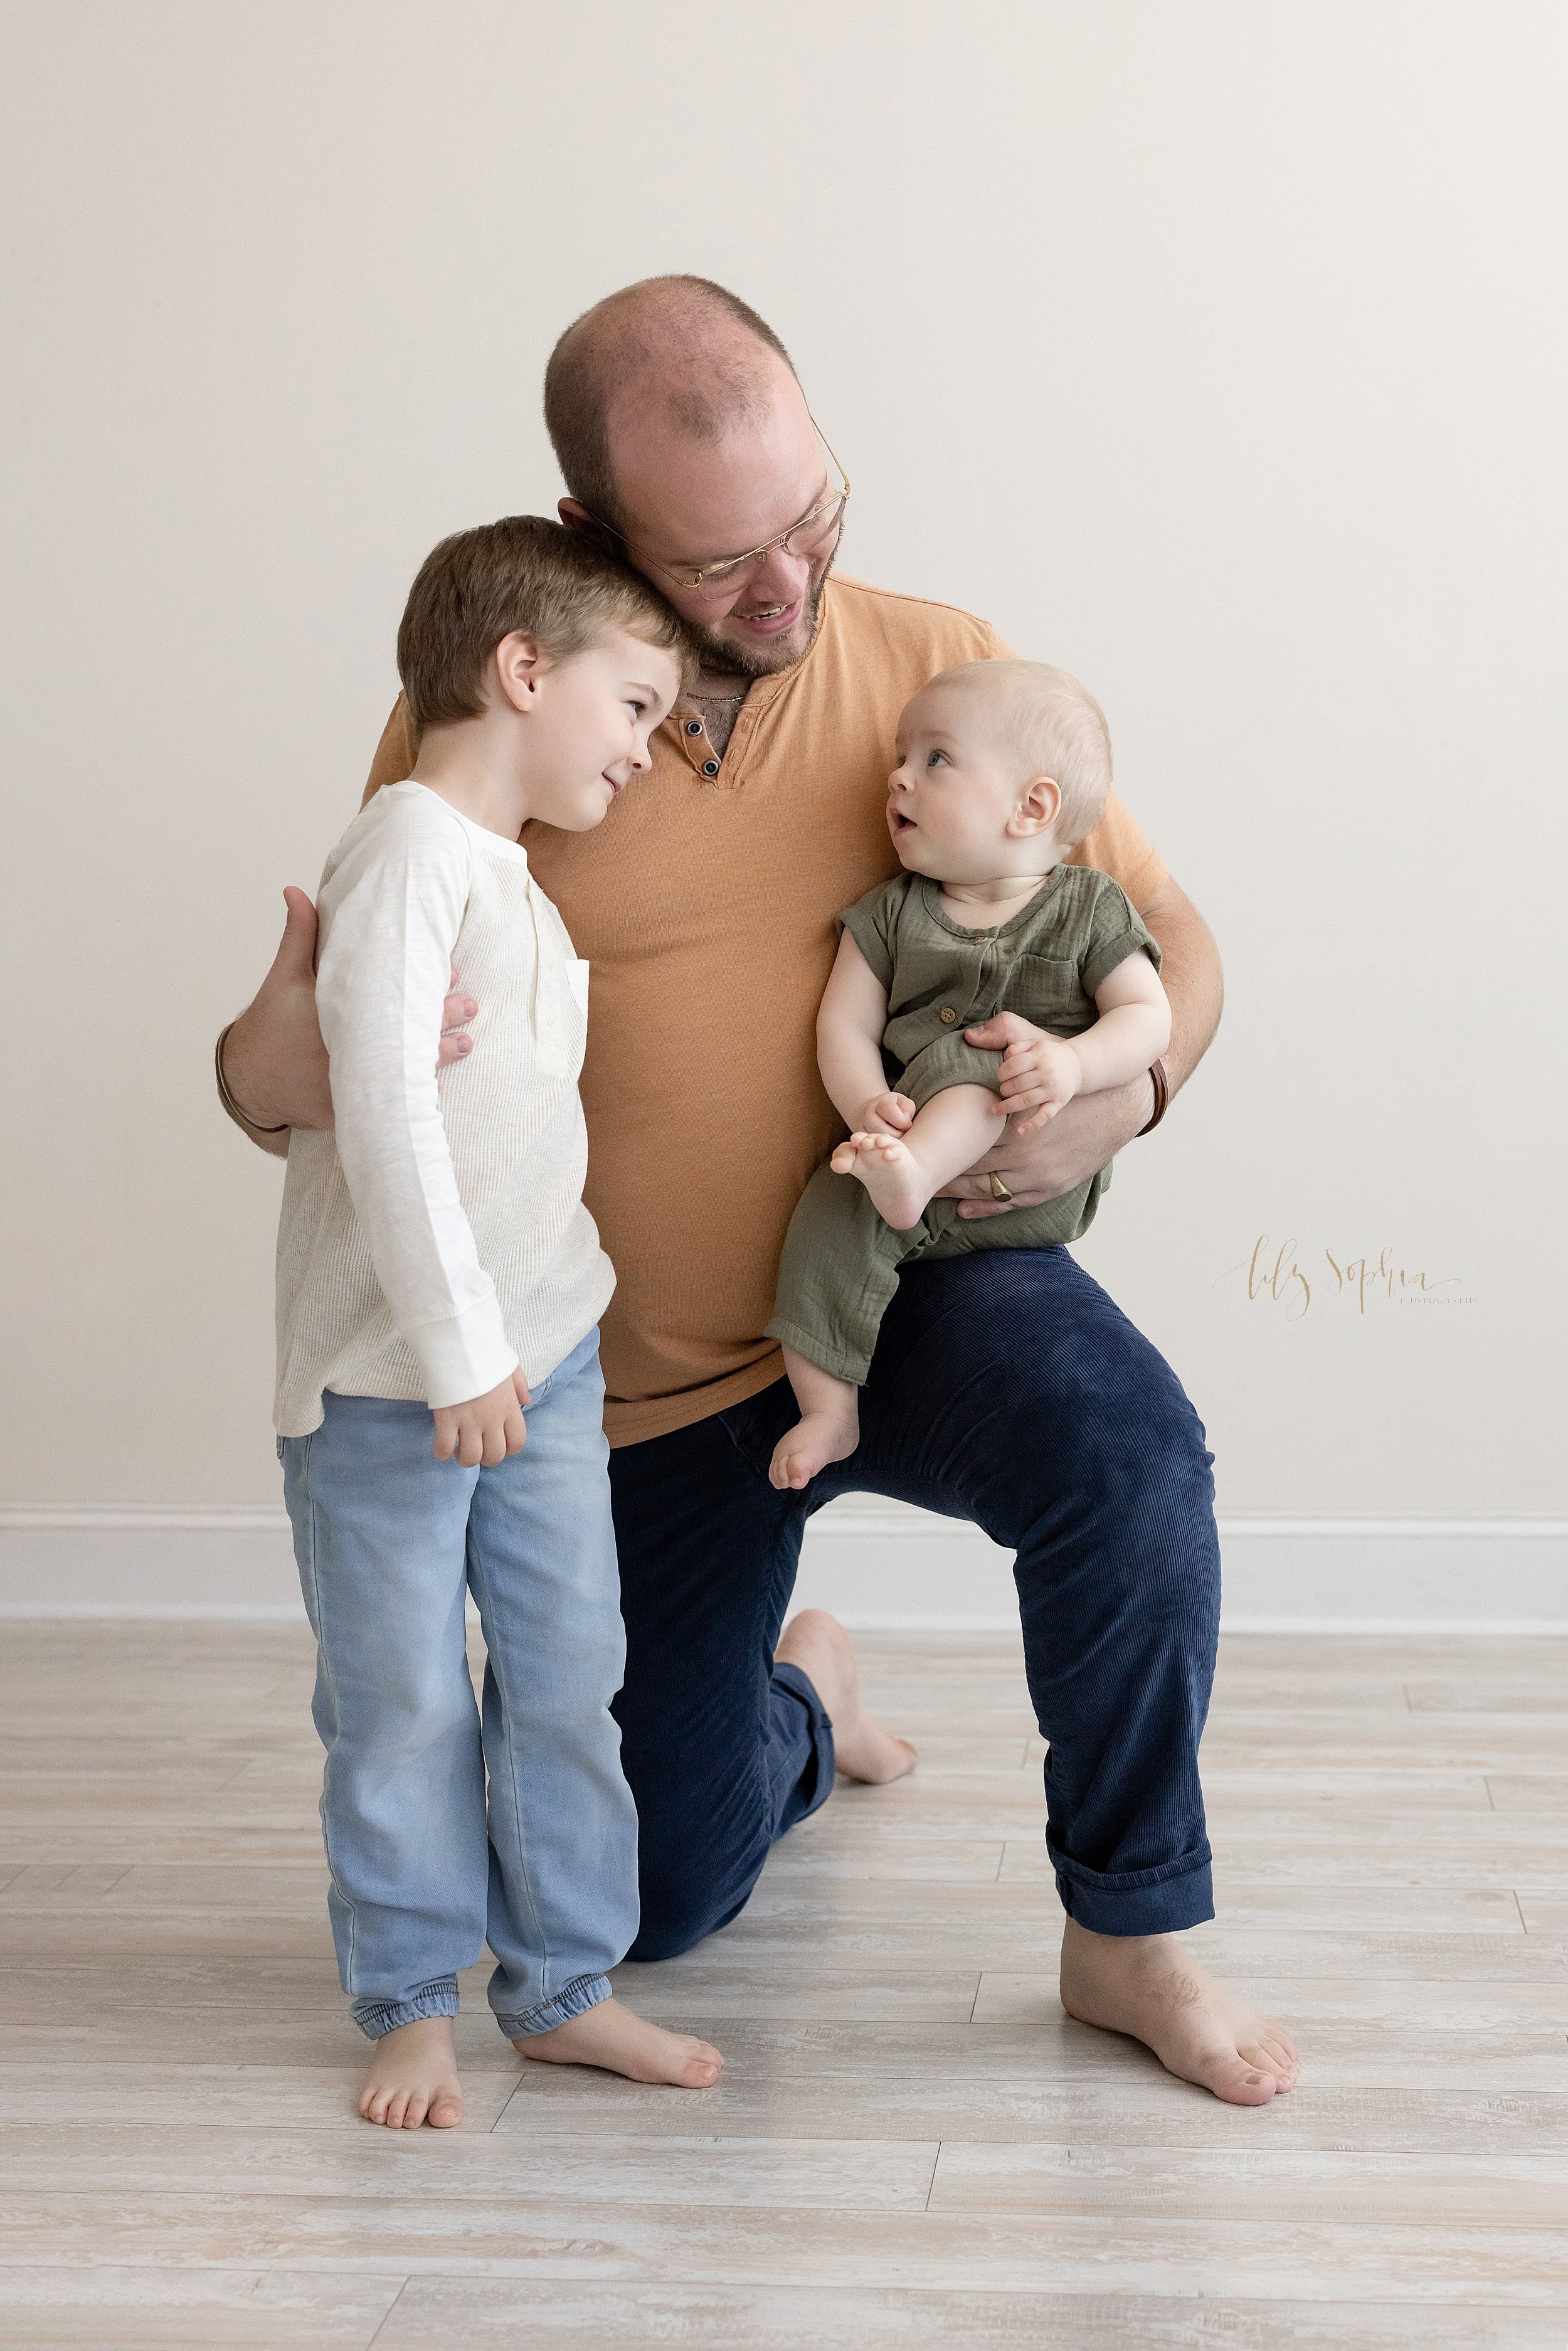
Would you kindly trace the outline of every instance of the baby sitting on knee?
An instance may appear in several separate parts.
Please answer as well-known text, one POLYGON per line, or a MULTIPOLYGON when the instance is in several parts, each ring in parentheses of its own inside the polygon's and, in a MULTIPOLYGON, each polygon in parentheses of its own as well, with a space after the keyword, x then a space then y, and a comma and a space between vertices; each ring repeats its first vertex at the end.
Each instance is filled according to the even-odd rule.
POLYGON ((1103 872, 1062 862, 1097 822, 1111 788, 1111 746, 1103 712, 1074 678, 1047 664, 1008 660, 967 664, 934 677, 903 711, 886 816, 903 871, 840 915, 840 950, 818 1014, 818 1057, 824 1085, 852 1132, 810 1182, 789 1228, 770 1335, 779 1338, 802 1419, 779 1441, 769 1472, 776 1488, 797 1489, 858 1444, 858 1397, 903 1264, 986 1249, 1054 1247, 1078 1238, 1092 1220, 1108 1169, 1048 1203, 966 1223, 942 1190, 998 1143, 1009 1118, 1023 1136, 1055 1116, 1075 1094, 1117 1087, 1147 1071, 1169 1043, 1170 1018, 1155 942, 1119 885, 1103 872), (1006 1050, 982 1050, 966 1032, 1005 1019, 1006 1050))

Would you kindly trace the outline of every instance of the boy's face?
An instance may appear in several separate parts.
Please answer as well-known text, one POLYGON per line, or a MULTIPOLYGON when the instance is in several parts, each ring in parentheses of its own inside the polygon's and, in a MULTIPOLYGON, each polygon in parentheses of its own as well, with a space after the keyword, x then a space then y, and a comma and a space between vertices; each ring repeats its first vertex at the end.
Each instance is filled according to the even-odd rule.
POLYGON ((916 694, 902 714, 896 743, 898 764, 889 778, 888 824, 899 858, 907 870, 953 883, 989 881, 1013 869, 1030 870, 1050 842, 1051 825, 1030 811, 1033 794, 988 710, 984 695, 975 687, 934 684, 916 694))
POLYGON ((543 821, 572 832, 598 826, 621 789, 650 767, 649 736, 666 716, 681 688, 681 672, 674 654, 623 631, 614 631, 580 653, 556 660, 541 657, 533 669, 534 698, 527 737, 529 757, 528 793, 530 812, 543 821))

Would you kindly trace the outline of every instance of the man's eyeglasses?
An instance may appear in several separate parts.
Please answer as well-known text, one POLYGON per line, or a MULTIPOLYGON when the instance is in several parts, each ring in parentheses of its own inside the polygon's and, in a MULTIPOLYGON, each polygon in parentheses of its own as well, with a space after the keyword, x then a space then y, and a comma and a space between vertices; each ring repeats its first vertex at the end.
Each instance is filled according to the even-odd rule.
MULTIPOLYGON (((653 562, 652 567, 685 589, 715 600, 739 591, 749 573, 777 549, 802 559, 813 559, 828 550, 837 538, 851 493, 851 483, 814 419, 812 426, 841 477, 841 487, 825 496, 785 531, 745 553, 701 566, 672 566, 653 562)), ((625 545, 631 545, 623 534, 604 524, 625 545)))

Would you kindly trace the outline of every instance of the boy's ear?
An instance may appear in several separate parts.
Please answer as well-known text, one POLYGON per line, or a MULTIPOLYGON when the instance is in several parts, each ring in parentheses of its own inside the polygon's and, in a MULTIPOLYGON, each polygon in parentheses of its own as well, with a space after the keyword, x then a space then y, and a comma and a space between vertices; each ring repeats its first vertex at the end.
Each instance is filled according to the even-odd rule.
POLYGON ((1024 788, 1006 830, 1016 837, 1032 837, 1048 831, 1055 824, 1061 810, 1062 795, 1056 780, 1049 776, 1033 778, 1024 788))
POLYGON ((529 632, 519 631, 511 632, 498 643, 492 656, 491 675, 504 702, 520 712, 530 708, 536 700, 538 677, 548 664, 537 639, 529 632))

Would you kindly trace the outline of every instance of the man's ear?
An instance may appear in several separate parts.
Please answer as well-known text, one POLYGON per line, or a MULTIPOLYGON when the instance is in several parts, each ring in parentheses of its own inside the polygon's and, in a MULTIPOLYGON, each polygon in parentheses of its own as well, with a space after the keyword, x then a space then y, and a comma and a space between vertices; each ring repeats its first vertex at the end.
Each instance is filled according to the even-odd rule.
POLYGON ((549 664, 536 638, 529 632, 519 631, 511 632, 498 643, 492 656, 491 675, 503 701, 517 710, 525 711, 534 706, 539 677, 549 664))
POLYGON ((1033 837, 1051 830, 1060 815, 1062 796, 1057 780, 1048 776, 1041 776, 1031 779, 1023 789, 1017 806, 1006 827, 1007 831, 1015 838, 1033 837))
POLYGON ((623 552, 623 542, 576 498, 566 496, 558 501, 558 513, 562 526, 570 530, 584 534, 608 553, 623 552))

